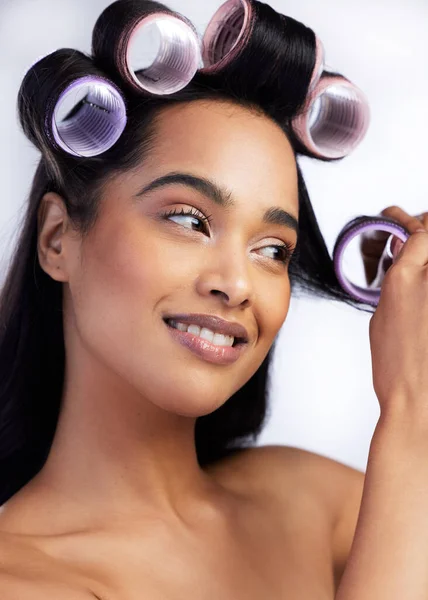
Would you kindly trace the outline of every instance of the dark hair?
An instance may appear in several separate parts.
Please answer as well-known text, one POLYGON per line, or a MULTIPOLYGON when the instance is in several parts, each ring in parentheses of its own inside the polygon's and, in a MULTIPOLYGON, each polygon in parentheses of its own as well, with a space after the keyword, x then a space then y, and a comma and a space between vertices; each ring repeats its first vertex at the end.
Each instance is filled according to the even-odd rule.
MULTIPOLYGON (((75 157, 41 144, 41 156, 30 191, 27 209, 0 296, 0 504, 4 503, 39 472, 47 459, 56 429, 62 398, 65 356, 63 333, 62 284, 52 279, 40 266, 37 253, 38 228, 37 215, 42 196, 49 191, 58 192, 64 199, 70 219, 84 237, 96 223, 104 187, 111 176, 138 167, 155 145, 158 118, 164 107, 201 100, 215 100, 235 103, 270 118, 280 126, 291 143, 297 160, 299 155, 313 156, 300 144, 291 127, 291 120, 299 111, 306 96, 315 62, 315 35, 312 30, 288 17, 287 32, 289 43, 287 65, 270 62, 259 55, 252 59, 248 52, 238 58, 233 73, 209 75, 198 71, 192 81, 179 92, 166 96, 126 95, 128 123, 119 141, 102 155, 89 158, 75 157), (277 72, 283 87, 274 95, 263 86, 268 72, 274 78, 277 72), (287 68, 293 79, 292 85, 286 85, 280 73, 287 68)), ((270 360, 274 349, 274 344, 259 369, 247 383, 218 409, 196 420, 195 439, 198 461, 204 466, 255 442, 268 414, 266 395, 270 360)), ((332 261, 317 223, 300 168, 297 163, 298 177, 300 235, 298 245, 289 265, 291 293, 298 291, 342 302, 368 312, 374 310, 351 298, 341 287, 336 277, 332 261)), ((25 132, 34 131, 33 139, 44 139, 28 109, 31 104, 34 115, 43 110, 44 89, 51 90, 53 81, 59 85, 66 76, 64 56, 68 69, 71 63, 78 70, 80 52, 65 49, 59 53, 46 79, 38 79, 24 95, 21 91, 18 97, 19 118, 25 132)), ((271 54, 280 55, 283 43, 272 26, 263 28, 263 42, 271 54)), ((279 16, 270 6, 258 3, 258 9, 265 11, 265 24, 279 16)), ((97 58, 97 69, 104 69, 112 80, 115 75, 97 58)))

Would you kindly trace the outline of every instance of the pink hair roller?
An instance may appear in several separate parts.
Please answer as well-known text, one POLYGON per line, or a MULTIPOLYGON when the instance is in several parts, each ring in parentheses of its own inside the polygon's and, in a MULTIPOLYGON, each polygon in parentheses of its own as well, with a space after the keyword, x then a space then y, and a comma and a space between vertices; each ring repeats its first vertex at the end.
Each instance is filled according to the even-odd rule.
MULTIPOLYGON (((307 97, 302 112, 294 118, 292 124, 294 132, 306 148, 313 154, 321 158, 341 158, 349 154, 363 140, 369 125, 369 110, 368 103, 364 95, 357 87, 344 77, 323 75, 325 64, 325 51, 321 40, 316 35, 316 59, 308 90, 307 97)), ((215 13, 209 22, 203 37, 202 57, 204 66, 200 71, 208 74, 219 72, 232 62, 246 46, 253 32, 254 22, 254 0, 227 0, 215 13)))
POLYGON ((211 73, 219 71, 232 61, 246 44, 251 34, 253 13, 251 3, 247 0, 227 0, 214 14, 208 24, 204 33, 202 43, 202 58, 204 66, 201 71, 205 73, 211 73))
POLYGON ((365 136, 370 122, 370 114, 368 102, 362 91, 350 81, 341 76, 323 76, 319 80, 312 92, 310 92, 304 109, 293 121, 293 130, 300 140, 310 152, 319 157, 333 159, 342 158, 350 154, 360 143, 365 136))
MULTIPOLYGON (((251 35, 253 26, 253 10, 250 0, 227 0, 213 15, 206 28, 202 42, 202 58, 204 66, 200 71, 206 73, 214 73, 221 70, 228 64, 234 60, 241 50, 247 43, 251 35)), ((312 89, 318 81, 322 73, 324 65, 324 48, 320 39, 316 35, 316 61, 309 88, 312 89)))
POLYGON ((144 0, 137 2, 133 0, 120 0, 107 7, 97 20, 93 30, 92 51, 96 61, 105 69, 119 73, 123 82, 137 93, 144 92, 157 95, 168 95, 181 90, 192 80, 202 62, 199 37, 192 23, 183 16, 154 1, 144 0), (148 31, 152 26, 156 27, 160 37, 160 43, 156 56, 149 66, 134 70, 130 60, 137 38, 140 34, 148 31))

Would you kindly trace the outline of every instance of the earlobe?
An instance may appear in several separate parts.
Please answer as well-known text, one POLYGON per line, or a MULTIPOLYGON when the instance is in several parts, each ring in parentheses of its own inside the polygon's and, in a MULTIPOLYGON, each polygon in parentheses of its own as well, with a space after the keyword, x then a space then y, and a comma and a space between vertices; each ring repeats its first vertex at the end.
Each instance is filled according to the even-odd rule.
POLYGON ((38 226, 38 242, 37 247, 39 262, 42 269, 55 280, 63 282, 68 281, 66 266, 65 254, 64 235, 67 229, 67 222, 68 216, 64 201, 61 196, 53 192, 48 192, 43 197, 40 203, 37 216, 38 226))

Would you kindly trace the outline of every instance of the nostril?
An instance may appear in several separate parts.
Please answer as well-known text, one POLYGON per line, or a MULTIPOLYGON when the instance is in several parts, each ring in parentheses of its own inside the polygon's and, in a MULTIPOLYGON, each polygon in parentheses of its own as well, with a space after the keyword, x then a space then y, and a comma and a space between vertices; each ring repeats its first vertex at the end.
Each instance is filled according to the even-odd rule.
POLYGON ((211 291, 213 295, 218 296, 218 295, 223 296, 225 297, 228 302, 230 299, 228 295, 223 291, 215 289, 214 289, 211 291))

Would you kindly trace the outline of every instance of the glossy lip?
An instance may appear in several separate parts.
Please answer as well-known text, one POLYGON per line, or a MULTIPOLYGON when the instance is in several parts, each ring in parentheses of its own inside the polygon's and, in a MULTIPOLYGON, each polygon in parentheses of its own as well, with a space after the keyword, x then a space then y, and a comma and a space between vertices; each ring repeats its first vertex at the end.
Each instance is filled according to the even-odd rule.
POLYGON ((229 365, 237 361, 241 355, 246 349, 248 345, 246 342, 242 342, 232 347, 228 346, 216 346, 208 341, 188 332, 184 332, 176 329, 165 323, 172 337, 181 344, 186 347, 196 355, 208 362, 221 365, 229 365))
POLYGON ((237 342, 248 342, 249 338, 248 333, 244 326, 236 322, 227 321, 217 316, 205 314, 178 314, 176 315, 164 315, 164 320, 172 320, 186 324, 194 324, 200 327, 204 327, 216 333, 233 336, 237 342))

